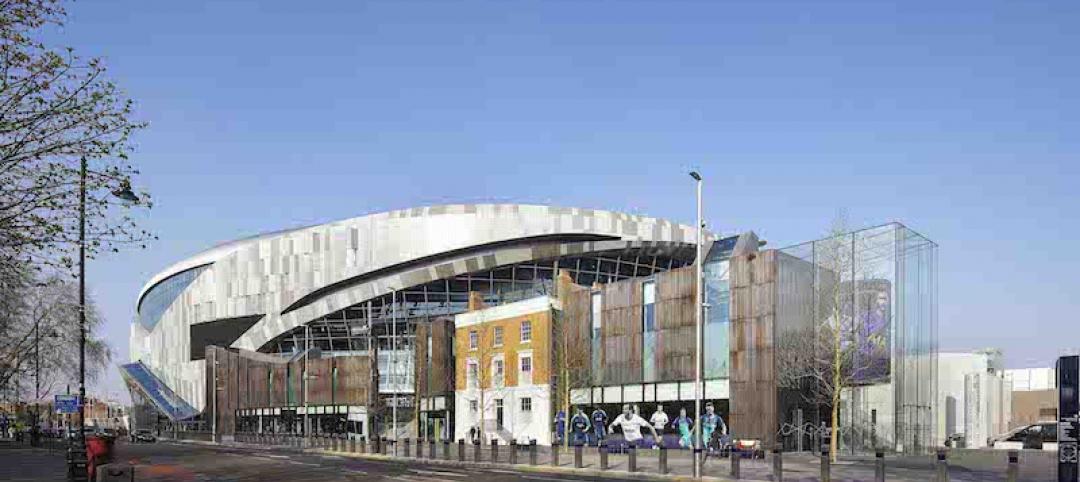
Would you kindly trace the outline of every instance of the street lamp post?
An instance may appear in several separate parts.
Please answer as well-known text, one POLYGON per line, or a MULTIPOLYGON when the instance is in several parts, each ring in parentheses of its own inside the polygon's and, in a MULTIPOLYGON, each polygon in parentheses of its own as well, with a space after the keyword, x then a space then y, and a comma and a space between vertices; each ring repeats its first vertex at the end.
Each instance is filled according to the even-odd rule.
POLYGON ((701 453, 704 443, 701 439, 702 431, 702 418, 701 404, 703 388, 702 371, 703 329, 702 323, 703 303, 703 262, 702 258, 703 238, 702 197, 702 176, 696 171, 690 171, 690 175, 696 182, 697 227, 696 252, 695 262, 696 270, 695 327, 695 413, 697 418, 694 437, 696 441, 693 457, 693 477, 701 477, 701 453))
MULTIPOLYGON (((85 410, 86 386, 85 368, 86 346, 86 286, 85 281, 86 249, 86 221, 87 161, 86 157, 80 157, 79 195, 79 345, 79 418, 79 435, 76 440, 78 444, 72 448, 74 452, 69 459, 73 465, 86 465, 85 410)), ((131 202, 136 202, 140 200, 125 182, 119 189, 112 192, 115 197, 131 202)), ((74 470, 69 470, 69 477, 80 479, 84 478, 76 475, 74 470)))
POLYGON ((391 315, 392 327, 391 342, 392 346, 391 353, 391 389, 393 390, 392 421, 392 433, 394 444, 394 455, 397 455, 398 438, 397 417, 398 398, 397 389, 397 351, 398 349, 397 342, 396 295, 397 291, 395 287, 392 291, 392 300, 391 315))

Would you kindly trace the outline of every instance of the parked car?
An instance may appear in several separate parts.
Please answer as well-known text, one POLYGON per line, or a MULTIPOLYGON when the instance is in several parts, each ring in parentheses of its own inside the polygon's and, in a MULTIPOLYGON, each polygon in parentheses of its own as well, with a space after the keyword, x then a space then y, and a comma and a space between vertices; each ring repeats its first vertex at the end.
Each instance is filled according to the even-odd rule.
POLYGON ((156 442, 156 438, 151 430, 147 429, 139 429, 131 433, 131 438, 133 442, 144 442, 151 443, 156 442))
POLYGON ((995 449, 1004 449, 1011 450, 1028 449, 1056 451, 1058 449, 1057 430, 1058 426, 1057 422, 1040 422, 1019 427, 1005 434, 991 439, 991 446, 995 449))

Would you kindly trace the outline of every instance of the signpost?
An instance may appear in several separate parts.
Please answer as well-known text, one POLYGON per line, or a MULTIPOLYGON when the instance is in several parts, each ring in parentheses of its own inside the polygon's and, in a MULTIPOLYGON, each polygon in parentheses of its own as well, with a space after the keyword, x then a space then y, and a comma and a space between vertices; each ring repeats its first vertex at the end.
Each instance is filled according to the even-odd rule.
POLYGON ((1078 438, 1080 438, 1080 356, 1063 356, 1058 358, 1057 367, 1057 383, 1059 395, 1058 410, 1058 433, 1059 451, 1058 482, 1078 482, 1078 460, 1078 438))
POLYGON ((57 413, 66 414, 71 414, 78 413, 80 406, 78 395, 55 395, 55 406, 57 413))

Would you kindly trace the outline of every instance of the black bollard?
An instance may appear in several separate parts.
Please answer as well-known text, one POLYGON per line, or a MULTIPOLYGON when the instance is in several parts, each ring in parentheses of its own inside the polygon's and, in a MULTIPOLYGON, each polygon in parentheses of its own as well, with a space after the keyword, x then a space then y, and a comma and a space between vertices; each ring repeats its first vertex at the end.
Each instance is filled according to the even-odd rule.
POLYGON ((1008 482, 1018 482, 1018 477, 1019 461, 1018 463, 1019 453, 1017 450, 1008 450, 1008 463, 1006 477, 1008 482))
POLYGON ((949 478, 947 460, 947 451, 943 448, 938 448, 936 455, 936 482, 949 482, 949 478))
POLYGON ((410 447, 411 443, 409 438, 405 438, 404 440, 403 449, 404 457, 407 458, 411 456, 411 452, 410 447))
POLYGON ((779 447, 777 447, 772 450, 773 456, 773 472, 774 480, 778 482, 783 482, 783 476, 782 453, 779 447))
POLYGON ((474 462, 478 464, 481 460, 481 444, 480 440, 474 440, 474 462))
POLYGON ((875 452, 875 482, 885 482, 885 469, 884 454, 881 450, 875 452))
POLYGON ((559 466, 559 447, 561 447, 557 444, 551 446, 551 466, 559 466))
POLYGON ((429 444, 428 457, 432 459, 436 458, 437 457, 436 452, 436 443, 435 439, 431 438, 433 439, 429 439, 429 444))
POLYGON ((530 454, 530 465, 537 466, 537 448, 536 439, 532 439, 530 442, 530 446, 529 450, 530 454))
POLYGON ((730 475, 732 479, 740 479, 740 472, 741 452, 737 450, 732 450, 730 454, 731 462, 731 466, 730 475))
POLYGON ((578 443, 574 445, 574 467, 579 469, 583 467, 583 463, 582 456, 583 449, 582 444, 578 443))
POLYGON ((445 439, 443 441, 443 459, 446 460, 450 460, 450 441, 445 439))
POLYGON ((509 456, 508 463, 512 465, 516 464, 517 455, 518 447, 516 440, 512 439, 509 445, 509 456))
POLYGON ((599 458, 600 464, 600 470, 605 471, 609 469, 608 448, 605 442, 601 442, 598 447, 599 458))
POLYGON ((637 468, 637 455, 636 448, 633 444, 628 447, 628 472, 636 472, 637 468))
POLYGON ((491 449, 491 463, 497 463, 498 459, 498 439, 494 438, 490 441, 491 449))
POLYGON ((465 459, 465 443, 464 439, 458 439, 458 461, 462 463, 465 459))
POLYGON ((667 448, 661 445, 659 448, 659 474, 667 474, 668 470, 668 455, 667 448))
POLYGON ((416 458, 423 458, 423 453, 424 441, 421 437, 416 440, 416 458))
POLYGON ((831 469, 829 451, 829 446, 822 446, 820 454, 820 478, 821 482, 830 482, 831 478, 831 469))

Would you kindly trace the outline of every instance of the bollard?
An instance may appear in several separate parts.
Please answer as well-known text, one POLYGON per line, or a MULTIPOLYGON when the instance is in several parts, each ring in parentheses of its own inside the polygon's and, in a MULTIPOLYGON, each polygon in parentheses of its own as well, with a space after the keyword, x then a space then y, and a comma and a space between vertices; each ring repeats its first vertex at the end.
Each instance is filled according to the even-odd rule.
POLYGON ((1019 452, 1016 450, 1010 450, 1008 453, 1008 460, 1007 473, 1006 477, 1008 482, 1018 482, 1018 464, 1019 452))
POLYGON ((516 464, 517 455, 518 447, 516 440, 512 439, 509 445, 510 446, 509 451, 509 458, 508 463, 512 465, 516 464))
POLYGON ((466 459, 464 458, 465 450, 464 439, 459 439, 458 442, 458 462, 462 462, 466 459))
POLYGON ((433 459, 436 458, 436 441, 433 439, 429 439, 429 446, 428 457, 433 459))
POLYGON ((692 459, 691 463, 692 467, 692 478, 699 478, 702 476, 699 472, 704 461, 702 457, 703 449, 699 447, 694 447, 692 451, 692 459))
POLYGON ((551 466, 559 466, 559 445, 551 445, 551 466))
POLYGON ((737 450, 732 450, 730 454, 731 466, 730 475, 732 479, 740 479, 740 472, 741 452, 737 450))
POLYGON ((774 480, 778 482, 783 482, 783 475, 782 456, 780 448, 777 447, 773 449, 773 468, 774 480))
POLYGON ((574 445, 574 467, 579 469, 583 467, 582 454, 583 449, 582 445, 579 443, 574 445))
POLYGON ((474 462, 479 463, 481 459, 481 443, 478 439, 474 441, 474 462))
POLYGON ((829 482, 831 479, 831 470, 829 452, 829 446, 822 446, 820 454, 820 478, 821 482, 829 482))
POLYGON ((498 460, 498 439, 494 438, 490 441, 491 447, 491 462, 495 464, 498 460))
POLYGON ((537 465, 537 447, 536 440, 530 440, 530 447, 529 449, 530 453, 529 458, 530 456, 530 465, 537 465))
POLYGON ((357 440, 354 438, 350 438, 349 447, 349 452, 352 453, 356 453, 357 451, 357 440))
POLYGON ((443 441, 443 459, 446 460, 450 460, 450 441, 445 439, 443 441))
POLYGON ((403 448, 404 452, 404 456, 405 458, 409 458, 411 456, 410 451, 411 453, 410 446, 410 440, 409 438, 405 438, 403 448))
POLYGON ((633 444, 628 447, 628 472, 636 472, 637 464, 637 455, 636 448, 633 444))
POLYGON ((424 441, 421 437, 416 440, 416 458, 423 458, 423 453, 424 441))
POLYGON ((600 464, 600 470, 605 471, 609 469, 608 452, 608 448, 606 443, 600 443, 598 447, 599 458, 600 464))
POLYGON ((332 449, 335 453, 339 451, 339 442, 340 438, 337 436, 332 436, 332 449))
POLYGON ((875 482, 885 482, 885 468, 884 453, 880 450, 875 453, 875 482))
POLYGON ((947 451, 943 448, 938 448, 936 456, 936 482, 948 482, 949 478, 947 462, 947 451))
POLYGON ((359 443, 357 445, 359 449, 359 453, 366 453, 367 449, 366 444, 367 444, 367 440, 365 436, 361 436, 359 439, 359 443))
POLYGON ((661 445, 659 448, 659 473, 663 475, 668 473, 668 457, 667 448, 661 445))

